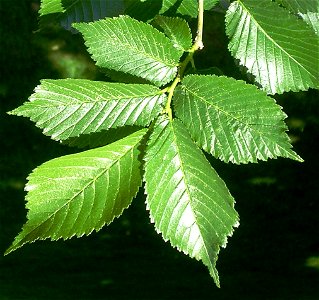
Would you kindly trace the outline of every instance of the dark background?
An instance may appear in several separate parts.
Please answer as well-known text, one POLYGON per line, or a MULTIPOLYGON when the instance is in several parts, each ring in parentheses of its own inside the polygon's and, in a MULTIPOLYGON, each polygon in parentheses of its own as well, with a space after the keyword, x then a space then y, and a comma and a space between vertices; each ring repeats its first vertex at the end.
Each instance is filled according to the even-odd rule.
MULTIPOLYGON (((23 185, 27 176, 36 166, 50 159, 77 150, 64 147, 46 137, 27 119, 6 115, 6 112, 25 102, 41 78, 78 77, 96 79, 104 78, 94 67, 85 50, 81 37, 62 30, 38 31, 37 18, 38 1, 27 0, 13 1, 0 0, 0 134, 0 300, 33 299, 75 299, 80 300, 103 299, 159 299, 187 299, 191 300, 214 299, 295 299, 312 300, 319 299, 319 201, 318 176, 319 100, 315 91, 285 94, 276 98, 289 116, 287 122, 295 150, 306 160, 302 164, 282 158, 261 163, 240 166, 228 165, 209 158, 220 175, 226 182, 236 201, 236 208, 241 218, 241 225, 229 240, 227 248, 221 250, 217 264, 221 281, 221 289, 216 288, 205 267, 200 263, 178 252, 156 234, 145 210, 144 197, 142 191, 127 211, 110 226, 87 237, 56 242, 40 241, 24 247, 3 258, 2 254, 18 233, 26 219, 23 185)), ((205 17, 205 49, 195 58, 199 67, 217 66, 227 75, 240 78, 240 73, 228 53, 222 15, 208 12, 205 17)))

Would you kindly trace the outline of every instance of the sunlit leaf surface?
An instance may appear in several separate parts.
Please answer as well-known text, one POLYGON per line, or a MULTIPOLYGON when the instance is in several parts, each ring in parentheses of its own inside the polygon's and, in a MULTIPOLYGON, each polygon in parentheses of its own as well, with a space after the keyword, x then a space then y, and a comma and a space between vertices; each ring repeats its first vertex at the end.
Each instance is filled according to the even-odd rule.
POLYGON ((216 269, 216 261, 220 246, 225 247, 227 242, 227 236, 232 235, 233 227, 238 225, 238 216, 234 208, 234 201, 224 183, 206 159, 203 154, 192 140, 186 129, 179 120, 170 121, 164 118, 156 123, 147 148, 144 179, 147 198, 147 206, 150 211, 151 218, 155 225, 157 231, 161 233, 165 240, 169 240, 172 245, 190 256, 202 261, 207 267, 216 284, 219 286, 218 273, 216 269))
POLYGON ((112 222, 114 218, 122 214, 123 210, 128 207, 136 194, 141 184, 141 175, 138 146, 146 130, 143 129, 110 145, 79 153, 60 157, 49 161, 36 168, 28 178, 26 189, 28 193, 26 197, 28 213, 28 219, 21 232, 15 239, 12 245, 6 252, 7 254, 28 243, 49 238, 54 241, 61 238, 66 239, 76 236, 88 235, 94 230, 98 231, 106 224, 112 222))
POLYGON ((12 111, 11 114, 28 117, 35 122, 37 126, 43 130, 44 134, 51 136, 54 140, 63 140, 83 134, 87 134, 97 132, 103 130, 129 125, 147 126, 162 110, 162 104, 166 97, 159 89, 152 85, 130 84, 99 82, 80 79, 64 79, 62 80, 43 80, 39 86, 35 89, 35 93, 30 97, 29 102, 25 102, 22 106, 12 111))
POLYGON ((102 20, 87 24, 83 23, 75 24, 74 27, 82 33, 91 54, 97 65, 105 68, 112 69, 144 78, 160 87, 172 80, 176 74, 179 61, 183 51, 174 47, 173 43, 162 33, 150 25, 145 23, 140 22, 127 16, 120 16, 122 17, 102 20))
POLYGON ((39 12, 40 16, 44 16, 50 14, 58 13, 62 13, 64 10, 62 3, 62 0, 41 0, 41 6, 39 10, 39 12))
POLYGON ((182 120, 199 146, 216 157, 226 162, 240 163, 257 162, 257 160, 265 160, 279 156, 286 157, 300 161, 301 159, 292 149, 286 132, 287 128, 283 120, 287 117, 272 98, 268 97, 265 93, 254 86, 228 77, 190 75, 185 77, 173 98, 176 116, 182 120))
POLYGON ((253 74, 257 83, 259 83, 266 92, 271 94, 280 93, 287 91, 295 91, 306 90, 310 88, 319 88, 319 67, 318 42, 318 38, 314 32, 309 26, 285 9, 280 7, 276 3, 266 0, 239 0, 232 3, 229 8, 226 15, 226 32, 230 39, 229 45, 229 49, 235 58, 253 74))

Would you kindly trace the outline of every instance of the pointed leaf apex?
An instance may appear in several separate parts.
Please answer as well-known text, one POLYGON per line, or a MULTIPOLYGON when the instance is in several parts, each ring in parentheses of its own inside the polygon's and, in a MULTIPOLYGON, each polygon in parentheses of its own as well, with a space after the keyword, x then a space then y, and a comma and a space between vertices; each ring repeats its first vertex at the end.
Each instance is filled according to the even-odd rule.
POLYGON ((90 234, 93 230, 98 231, 105 225, 110 223, 124 211, 130 204, 142 183, 138 148, 147 130, 142 129, 118 141, 103 147, 97 148, 79 153, 64 156, 48 161, 37 168, 30 174, 26 188, 28 192, 26 206, 28 210, 27 221, 19 235, 15 239, 13 243, 6 251, 6 255, 28 243, 49 238, 53 240, 68 239, 74 236, 79 237, 90 234))
POLYGON ((156 231, 161 233, 165 241, 169 240, 172 246, 191 257, 202 261, 207 267, 217 286, 220 285, 216 268, 217 257, 221 246, 226 247, 227 237, 232 235, 234 229, 233 225, 238 226, 238 215, 234 208, 234 200, 224 183, 192 140, 183 124, 177 118, 170 122, 165 116, 156 122, 148 144, 145 159, 145 171, 144 175, 145 189, 147 196, 147 208, 150 212, 151 221, 155 223, 156 231))

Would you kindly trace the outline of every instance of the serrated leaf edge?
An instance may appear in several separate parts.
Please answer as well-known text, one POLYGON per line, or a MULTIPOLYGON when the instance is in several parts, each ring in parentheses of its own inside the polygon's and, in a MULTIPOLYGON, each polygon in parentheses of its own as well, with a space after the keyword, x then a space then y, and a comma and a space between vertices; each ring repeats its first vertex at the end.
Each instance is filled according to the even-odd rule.
MULTIPOLYGON (((79 235, 75 233, 65 238, 61 237, 39 237, 33 240, 29 241, 25 241, 20 244, 21 239, 20 239, 24 229, 28 223, 29 219, 27 214, 27 222, 23 226, 21 232, 17 235, 12 244, 5 252, 4 255, 7 255, 21 247, 26 244, 31 244, 39 240, 44 240, 49 239, 52 241, 56 241, 61 239, 66 240, 70 239, 75 236, 79 237, 86 236, 90 234, 94 231, 98 232, 101 229, 106 225, 109 225, 114 219, 118 218, 122 215, 123 211, 129 207, 131 203, 130 203, 125 207, 123 207, 119 215, 114 215, 112 219, 108 222, 104 222, 99 228, 94 228, 89 232, 85 233, 85 232, 79 235)), ((125 152, 121 157, 111 164, 109 168, 101 171, 98 177, 95 177, 95 179, 101 176, 106 172, 116 163, 123 157, 127 155, 130 152, 134 150, 135 147, 138 152, 138 145, 141 141, 147 130, 143 129, 139 131, 144 131, 144 135, 142 136, 140 141, 134 145, 130 147, 129 151, 125 152)), ((60 209, 71 202, 74 198, 82 192, 91 184, 92 184, 93 180, 92 180, 83 187, 83 188, 64 204, 60 209)), ((39 166, 33 170, 31 174, 27 178, 27 183, 25 187, 25 191, 30 191, 34 188, 28 185, 30 178, 36 170, 37 170, 42 166, 39 166)), ((54 212, 46 218, 48 219, 42 223, 28 232, 28 235, 35 230, 54 215, 54 214, 58 212, 54 212)), ((133 200, 136 195, 143 182, 141 177, 140 183, 135 194, 132 198, 133 200)), ((25 199, 28 200, 28 194, 25 199)), ((86 151, 91 151, 90 149, 86 151)), ((137 132, 133 133, 134 134, 137 132)))

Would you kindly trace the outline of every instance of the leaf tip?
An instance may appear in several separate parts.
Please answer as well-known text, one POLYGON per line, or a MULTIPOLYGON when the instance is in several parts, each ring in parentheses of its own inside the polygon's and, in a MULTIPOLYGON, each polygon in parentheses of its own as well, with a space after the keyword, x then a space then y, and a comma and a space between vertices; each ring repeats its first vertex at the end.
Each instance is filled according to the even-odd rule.
POLYGON ((296 153, 296 152, 291 149, 290 150, 287 156, 286 157, 288 158, 296 161, 302 163, 304 162, 304 159, 296 153))
POLYGON ((3 255, 6 256, 11 253, 10 248, 10 246, 4 253, 3 255))
POLYGON ((7 115, 17 115, 17 114, 16 110, 18 109, 14 109, 5 113, 9 114, 7 115))
POLYGON ((302 163, 304 162, 304 159, 298 155, 296 153, 296 158, 293 160, 297 160, 295 161, 302 163))
POLYGON ((14 241, 9 248, 6 249, 4 253, 4 256, 6 256, 10 254, 22 246, 23 245, 20 245, 14 241))

